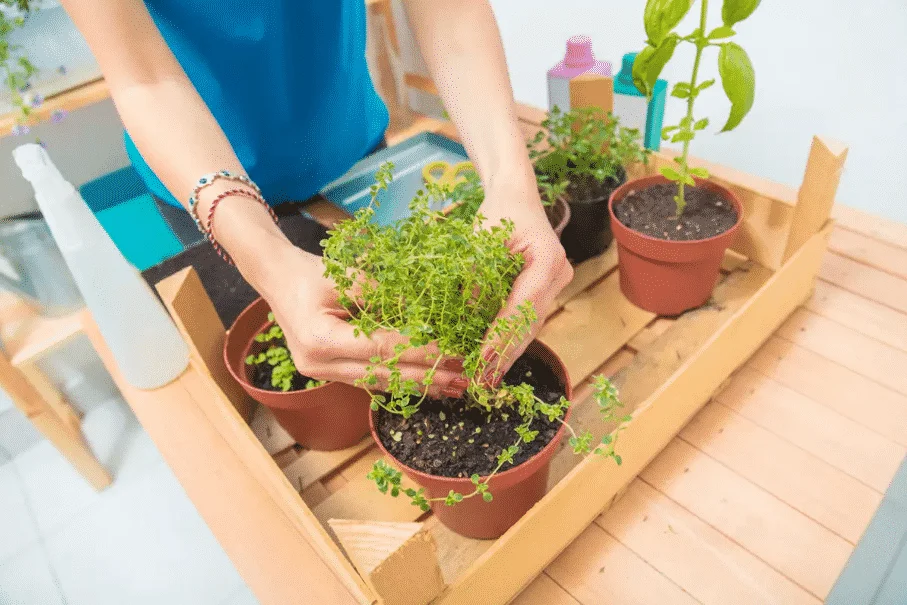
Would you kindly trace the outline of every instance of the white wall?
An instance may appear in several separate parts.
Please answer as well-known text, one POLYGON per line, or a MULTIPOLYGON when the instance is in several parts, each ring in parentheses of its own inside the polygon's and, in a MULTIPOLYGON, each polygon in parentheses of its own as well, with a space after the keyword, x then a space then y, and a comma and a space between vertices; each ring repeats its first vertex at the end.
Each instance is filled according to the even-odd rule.
MULTIPOLYGON (((742 124, 732 133, 715 134, 726 118, 729 106, 720 85, 712 88, 697 100, 696 115, 710 117, 713 126, 693 142, 693 154, 794 186, 799 184, 813 133, 827 135, 849 144, 850 150, 838 197, 840 202, 907 223, 907 53, 907 0, 863 0, 859 2, 834 2, 827 0, 764 0, 754 14, 739 26, 736 41, 748 51, 756 71, 757 89, 754 107, 742 124)), ((565 40, 573 34, 591 35, 597 57, 611 61, 616 73, 623 53, 642 48, 645 38, 642 22, 643 0, 492 0, 502 35, 517 100, 546 107, 545 71, 563 55, 565 40)), ((668 65, 664 75, 669 81, 688 80, 692 62, 690 49, 683 49, 668 65)), ((679 99, 670 98, 664 123, 675 124, 685 109, 679 99)), ((694 29, 700 5, 698 1, 680 29, 684 34, 694 29)), ((711 0, 709 25, 720 25, 720 0, 711 0)), ((706 59, 706 77, 717 77, 715 50, 706 59)))

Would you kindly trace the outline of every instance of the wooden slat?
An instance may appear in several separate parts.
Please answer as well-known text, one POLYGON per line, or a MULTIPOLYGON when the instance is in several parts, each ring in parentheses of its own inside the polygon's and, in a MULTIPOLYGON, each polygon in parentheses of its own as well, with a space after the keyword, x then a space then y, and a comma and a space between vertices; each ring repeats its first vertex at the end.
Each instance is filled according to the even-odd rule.
MULTIPOLYGON (((101 78, 51 96, 47 97, 39 108, 33 110, 27 123, 32 124, 49 120, 53 112, 60 110, 74 111, 83 107, 106 99, 110 97, 110 92, 106 82, 101 78)), ((0 116, 0 138, 9 135, 16 123, 17 112, 13 112, 0 116)))
MULTIPOLYGON (((585 605, 601 604, 678 605, 698 605, 698 601, 676 584, 648 564, 628 548, 609 535, 597 525, 593 524, 583 531, 547 569, 547 574, 559 585, 585 605)), ((491 603, 502 603, 505 601, 485 601, 491 603)))
POLYGON ((425 529, 432 534, 438 546, 438 559, 445 580, 449 583, 456 580, 474 561, 492 546, 495 542, 488 540, 477 540, 465 538, 455 533, 438 521, 437 517, 433 516, 426 520, 425 529))
POLYGON ((512 605, 583 605, 552 579, 547 574, 543 573, 536 578, 533 582, 512 601, 512 605))
POLYGON ((631 408, 637 408, 621 439, 622 466, 615 467, 611 461, 596 457, 586 458, 463 574, 438 600, 438 605, 468 604, 480 590, 489 603, 504 603, 525 586, 559 552, 593 520, 597 510, 603 509, 613 498, 686 423, 730 373, 755 351, 759 344, 807 297, 827 241, 827 227, 809 242, 742 307, 730 316, 696 353, 643 403, 628 402, 631 408))
POLYGON ((839 142, 822 137, 814 136, 802 184, 798 192, 798 199, 784 256, 784 261, 791 256, 817 232, 823 227, 830 216, 836 193, 849 148, 839 142))
POLYGON ((657 318, 628 342, 627 346, 637 351, 641 350, 650 345, 674 324, 674 320, 666 318, 657 318))
POLYGON ((881 500, 880 493, 799 446, 777 435, 720 403, 710 403, 680 433, 681 438, 726 466, 730 469, 854 544, 858 541, 881 500))
POLYGON ((807 309, 877 340, 907 352, 907 314, 899 312, 889 307, 843 289, 823 280, 818 280, 814 294, 805 305, 807 309))
POLYGON ((904 447, 890 441, 873 431, 751 369, 743 368, 733 378, 726 388, 716 395, 717 400, 753 422, 794 444, 871 487, 879 493, 884 492, 907 451, 904 447))
POLYGON ((268 453, 273 455, 283 451, 292 446, 297 442, 279 424, 271 411, 263 405, 257 405, 253 411, 250 426, 253 433, 268 453))
POLYGON ((366 519, 376 521, 386 521, 409 522, 418 520, 423 514, 419 508, 412 505, 409 499, 404 497, 393 498, 376 490, 374 482, 365 478, 361 478, 348 483, 317 506, 313 512, 320 522, 325 525, 329 519, 366 519))
POLYGON ((819 598, 826 597, 852 549, 851 544, 683 441, 675 440, 640 474, 643 480, 819 598))
POLYGON ((763 605, 767 603, 813 605, 821 603, 817 598, 715 529, 644 482, 635 480, 622 498, 595 522, 653 567, 704 605, 763 605))
MULTIPOLYGON (((843 256, 863 263, 901 278, 907 280, 907 248, 888 244, 861 234, 845 229, 837 228, 832 232, 829 242, 829 249, 843 256)), ((907 247, 907 239, 903 244, 907 247)))
POLYGON ((59 317, 46 317, 31 313, 30 316, 20 321, 10 321, 0 320, 0 330, 5 351, 13 366, 21 367, 32 363, 61 346, 77 335, 81 333, 81 315, 79 311, 70 315, 59 317))
POLYGON ((846 290, 890 307, 903 313, 907 313, 907 281, 872 267, 830 252, 824 260, 819 274, 821 278, 846 290))
POLYGON ((907 397, 821 355, 779 337, 773 337, 749 360, 748 367, 756 369, 784 385, 899 444, 907 448, 907 397))
POLYGON ((311 450, 305 451, 291 464, 282 468, 284 474, 300 492, 310 485, 334 471, 366 449, 372 446, 374 442, 370 435, 363 438, 358 444, 341 450, 329 451, 321 451, 311 450))
POLYGON ((603 254, 589 259, 575 266, 573 279, 559 294, 554 305, 558 308, 562 307, 569 301, 611 272, 617 265, 617 253, 615 245, 611 245, 603 254))
POLYGON ((832 216, 842 227, 891 245, 907 249, 907 224, 900 223, 841 204, 836 204, 833 210, 832 216))
POLYGON ((783 337, 839 363, 903 394, 907 394, 907 374, 904 370, 907 366, 907 352, 887 345, 828 319, 801 308, 778 330, 778 335, 783 337))

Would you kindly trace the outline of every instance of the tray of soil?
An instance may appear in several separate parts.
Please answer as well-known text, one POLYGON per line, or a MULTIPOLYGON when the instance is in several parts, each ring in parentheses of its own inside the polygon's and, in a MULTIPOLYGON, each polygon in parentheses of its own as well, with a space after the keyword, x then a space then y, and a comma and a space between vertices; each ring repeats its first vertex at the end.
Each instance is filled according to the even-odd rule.
POLYGON ((686 208, 678 215, 675 199, 678 185, 659 174, 629 181, 612 193, 609 206, 612 229, 617 240, 621 285, 624 295, 637 306, 661 315, 677 315, 707 302, 717 281, 725 251, 733 242, 743 219, 742 203, 730 190, 710 180, 695 178, 695 186, 685 187, 686 208))
POLYGON ((281 426, 303 447, 316 450, 332 450, 343 449, 357 443, 369 432, 368 412, 370 397, 366 391, 342 383, 318 381, 302 375, 296 370, 286 349, 286 343, 279 328, 269 316, 270 308, 264 299, 260 298, 242 312, 226 334, 224 346, 224 360, 231 374, 252 398, 270 409, 281 426))
MULTIPOLYGON (((425 488, 428 498, 442 498, 452 492, 467 493, 473 490, 472 475, 477 474, 484 480, 497 466, 496 454, 514 443, 515 428, 523 421, 513 409, 496 409, 490 413, 468 406, 466 400, 445 398, 441 400, 425 399, 417 412, 408 418, 379 409, 371 414, 372 434, 381 449, 414 482, 425 488)), ((432 502, 432 509, 442 523, 460 535, 478 539, 491 539, 500 536, 545 495, 550 461, 564 433, 564 423, 538 416, 529 428, 540 432, 532 442, 522 444, 513 461, 491 477, 488 487, 494 498, 490 502, 477 498, 465 499, 454 506, 448 506, 442 501, 432 502)), ((535 340, 504 377, 503 385, 530 384, 540 399, 552 403, 572 395, 567 371, 560 359, 545 345, 535 340)), ((569 419, 569 409, 563 420, 569 419)))

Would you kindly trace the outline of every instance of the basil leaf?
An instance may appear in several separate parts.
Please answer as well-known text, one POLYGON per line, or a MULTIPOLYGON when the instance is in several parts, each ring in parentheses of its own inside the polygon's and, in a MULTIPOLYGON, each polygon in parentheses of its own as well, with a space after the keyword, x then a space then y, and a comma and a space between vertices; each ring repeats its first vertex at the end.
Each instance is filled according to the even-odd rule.
POLYGON ((678 24, 690 9, 693 0, 648 0, 644 12, 644 23, 649 45, 656 47, 660 45, 668 35, 678 24))
POLYGON ((734 30, 729 26, 719 26, 711 31, 708 36, 708 40, 713 40, 727 38, 735 35, 734 30))
POLYGON ((651 97, 656 83, 664 67, 671 58, 680 38, 675 34, 671 34, 656 47, 648 46, 635 57, 632 72, 633 80, 638 90, 651 97))
POLYGON ((724 0, 722 7, 722 18, 725 26, 731 27, 735 24, 749 17, 759 5, 761 0, 724 0))
POLYGON ((755 92, 755 74, 749 58, 744 49, 735 43, 730 42, 722 45, 719 53, 718 66, 723 88, 732 105, 728 120, 720 132, 726 132, 732 130, 742 121, 753 105, 755 92))
POLYGON ((681 175, 677 171, 672 168, 668 167, 661 167, 660 170, 661 174, 671 181, 678 181, 682 179, 681 175))

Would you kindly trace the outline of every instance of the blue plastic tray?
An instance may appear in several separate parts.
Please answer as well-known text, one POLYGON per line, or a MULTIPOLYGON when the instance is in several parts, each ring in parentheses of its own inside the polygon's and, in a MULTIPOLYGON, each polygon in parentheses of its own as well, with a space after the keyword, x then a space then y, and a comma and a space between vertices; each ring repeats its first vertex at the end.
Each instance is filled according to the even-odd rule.
POLYGON ((374 175, 381 164, 390 161, 394 163, 393 180, 388 190, 379 197, 381 204, 373 219, 377 224, 386 225, 408 215, 408 204, 423 185, 422 169, 428 163, 441 160, 454 164, 468 159, 465 149, 459 144, 445 137, 432 133, 422 133, 403 142, 375 153, 357 163, 342 177, 325 188, 322 193, 327 199, 351 214, 370 203, 369 188, 374 182, 374 175))

